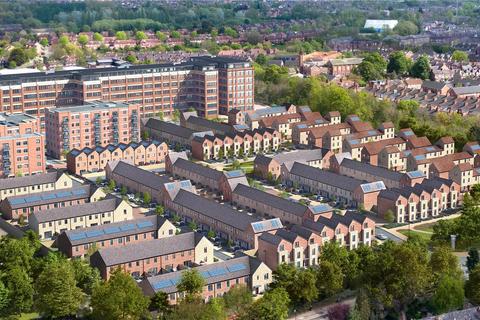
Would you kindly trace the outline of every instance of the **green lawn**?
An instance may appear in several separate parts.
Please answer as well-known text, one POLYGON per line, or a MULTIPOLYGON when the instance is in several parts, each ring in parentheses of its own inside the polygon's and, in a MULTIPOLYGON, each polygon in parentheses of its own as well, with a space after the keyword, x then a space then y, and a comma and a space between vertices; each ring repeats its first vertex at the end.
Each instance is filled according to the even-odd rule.
POLYGON ((37 313, 24 313, 20 316, 19 320, 28 320, 39 319, 39 314, 37 313))
POLYGON ((415 235, 427 242, 429 242, 431 238, 431 234, 426 233, 422 232, 418 232, 413 230, 404 229, 402 230, 398 230, 400 233, 408 237, 412 236, 410 235, 415 235))
POLYGON ((418 226, 415 227, 416 230, 419 230, 431 233, 433 233, 433 228, 436 223, 429 223, 431 224, 426 224, 418 226))
MULTIPOLYGON (((247 174, 249 174, 253 173, 254 169, 254 166, 253 161, 248 161, 240 163, 239 167, 247 174)), ((224 167, 224 170, 227 171, 233 170, 233 165, 230 163, 224 167)))

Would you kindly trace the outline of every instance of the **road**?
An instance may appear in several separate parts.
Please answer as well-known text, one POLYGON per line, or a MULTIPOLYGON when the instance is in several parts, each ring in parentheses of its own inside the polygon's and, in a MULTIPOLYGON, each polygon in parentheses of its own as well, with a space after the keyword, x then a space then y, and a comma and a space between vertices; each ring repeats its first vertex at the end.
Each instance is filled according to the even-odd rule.
POLYGON ((381 227, 376 227, 375 230, 375 234, 378 235, 383 235, 387 237, 389 239, 395 242, 400 242, 404 241, 404 240, 389 232, 384 229, 380 228, 381 227))

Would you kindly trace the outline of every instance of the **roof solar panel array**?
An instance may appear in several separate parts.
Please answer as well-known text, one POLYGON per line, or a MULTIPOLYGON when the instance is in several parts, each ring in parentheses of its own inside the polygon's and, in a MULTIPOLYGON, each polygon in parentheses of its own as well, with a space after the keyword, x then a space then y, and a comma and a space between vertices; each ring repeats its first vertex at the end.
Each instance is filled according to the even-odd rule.
POLYGON ((99 237, 105 235, 112 235, 117 233, 121 233, 127 231, 138 229, 138 230, 147 228, 154 227, 154 224, 150 221, 141 221, 136 223, 130 223, 120 226, 116 226, 104 225, 104 228, 99 229, 95 230, 89 230, 77 232, 75 230, 67 232, 69 237, 72 241, 76 241, 89 238, 94 238, 99 237))
POLYGON ((29 195, 22 197, 17 197, 9 199, 10 205, 16 205, 27 204, 44 201, 50 201, 56 199, 60 202, 62 199, 74 196, 87 196, 88 194, 87 190, 84 188, 82 189, 78 189, 71 191, 60 191, 52 193, 41 194, 37 195, 29 195))

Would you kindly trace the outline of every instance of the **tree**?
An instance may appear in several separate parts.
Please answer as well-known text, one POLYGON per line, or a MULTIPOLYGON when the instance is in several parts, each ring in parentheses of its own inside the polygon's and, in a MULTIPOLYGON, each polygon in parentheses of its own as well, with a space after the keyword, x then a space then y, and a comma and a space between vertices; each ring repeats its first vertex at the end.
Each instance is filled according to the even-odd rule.
POLYGON ((147 34, 146 36, 145 32, 141 31, 138 31, 135 33, 135 37, 137 41, 139 41, 147 39, 147 34))
POLYGON ((362 77, 364 81, 366 81, 379 80, 383 78, 382 74, 378 71, 374 64, 368 61, 363 61, 357 66, 356 71, 356 73, 362 77))
POLYGON ((476 267, 480 260, 478 250, 474 248, 470 248, 468 252, 467 260, 466 261, 466 265, 469 272, 470 272, 476 267))
POLYGON ((122 319, 120 320, 135 319, 139 319, 146 314, 147 309, 149 305, 149 299, 145 297, 133 278, 128 274, 117 268, 111 275, 110 279, 94 287, 91 298, 92 315, 94 319, 109 320, 122 319))
POLYGON ((6 314, 7 308, 9 304, 9 291, 4 284, 3 281, 0 281, 0 315, 2 315, 6 314))
POLYGON ((239 37, 238 36, 238 34, 236 30, 230 27, 225 27, 224 32, 224 34, 233 38, 239 37))
POLYGON ((8 301, 15 301, 15 302, 6 307, 6 314, 19 314, 23 312, 27 312, 31 310, 33 303, 33 295, 34 291, 31 278, 25 269, 24 269, 19 266, 15 266, 3 271, 1 279, 5 286, 7 290, 8 294, 8 301))
POLYGON ((192 297, 198 295, 202 291, 205 284, 205 280, 196 269, 188 269, 190 270, 185 270, 182 274, 180 282, 176 285, 179 292, 186 292, 188 296, 192 297))
POLYGON ((344 276, 340 267, 334 263, 326 260, 321 260, 317 272, 317 280, 316 284, 319 294, 320 298, 323 299, 330 297, 342 290, 343 286, 343 282, 344 276))
POLYGON ((267 59, 266 55, 262 54, 259 54, 255 60, 255 62, 261 65, 266 65, 268 60, 267 59))
POLYGON ((110 179, 108 185, 108 187, 110 190, 114 190, 116 186, 116 184, 114 180, 112 179, 110 179))
POLYGON ((432 298, 432 304, 438 314, 443 313, 462 308, 464 303, 464 293, 463 282, 461 278, 449 275, 443 275, 440 279, 435 289, 434 294, 432 298))
POLYGON ((295 281, 295 288, 294 299, 291 299, 296 303, 303 304, 305 303, 310 304, 318 297, 318 293, 316 285, 317 282, 316 275, 313 270, 309 269, 300 269, 297 274, 295 281))
POLYGON ((465 296, 472 304, 479 305, 480 303, 480 266, 478 265, 470 272, 469 277, 465 284, 465 296))
POLYGON ((458 260, 456 256, 452 254, 451 249, 446 246, 441 246, 436 248, 435 248, 431 255, 430 260, 430 267, 434 275, 438 278, 447 275, 457 278, 461 278, 462 272, 459 266, 458 260))
POLYGON ((423 79, 421 80, 429 79, 431 69, 428 57, 424 56, 420 56, 415 62, 412 66, 410 71, 412 76, 418 78, 423 79))
POLYGON ((249 44, 255 45, 262 41, 263 39, 262 35, 257 31, 248 31, 246 35, 246 39, 249 44))
POLYGON ((58 42, 60 46, 65 47, 70 44, 70 41, 68 37, 69 36, 63 35, 59 37, 58 42))
POLYGON ((137 59, 135 55, 131 54, 130 54, 126 56, 125 59, 128 62, 132 64, 133 64, 137 63, 137 59))
POLYGON ((468 62, 469 58, 468 59, 468 55, 466 52, 458 50, 455 50, 452 54, 451 58, 453 61, 460 62, 468 62))
POLYGON ((172 308, 169 302, 168 298, 168 294, 162 291, 158 291, 151 297, 149 306, 149 310, 152 311, 156 311, 164 317, 172 312, 172 308))
POLYGON ((44 47, 48 46, 49 44, 49 42, 47 38, 44 38, 40 39, 39 43, 44 47))
POLYGON ((95 183, 97 184, 95 185, 100 185, 103 181, 102 177, 97 177, 95 183))
POLYGON ((360 289, 357 294, 354 310, 356 312, 357 316, 357 320, 368 320, 370 319, 371 311, 371 307, 369 297, 367 291, 364 289, 360 289))
POLYGON ((329 320, 346 320, 350 310, 350 307, 346 304, 335 304, 327 310, 327 316, 329 320))
POLYGON ((417 34, 419 29, 418 28, 416 24, 410 21, 402 20, 394 27, 393 31, 397 33, 402 36, 412 35, 413 34, 417 34))
POLYGON ((35 285, 35 302, 36 308, 42 316, 58 318, 74 315, 80 307, 82 296, 82 292, 76 285, 74 272, 71 266, 67 260, 47 264, 36 280, 35 285))
POLYGON ((93 289, 96 285, 100 284, 101 278, 98 269, 91 267, 89 263, 85 260, 74 259, 70 261, 74 272, 76 282, 78 287, 84 292, 89 295, 92 293, 93 289))
POLYGON ((126 186, 124 185, 122 185, 120 190, 120 194, 123 196, 127 194, 128 192, 128 190, 126 186))
POLYGON ((178 122, 180 118, 180 111, 177 109, 175 109, 172 113, 172 119, 174 122, 178 122))
POLYGON ((83 34, 81 35, 79 35, 77 39, 78 43, 83 47, 88 43, 89 39, 87 35, 83 34))
POLYGON ((163 215, 165 211, 164 207, 161 205, 157 205, 155 209, 155 213, 160 216, 164 216, 163 215))
POLYGON ((175 39, 181 38, 179 37, 181 36, 180 32, 176 31, 172 31, 170 34, 171 37, 175 39))
POLYGON ((412 63, 410 59, 407 58, 404 52, 400 51, 396 51, 391 54, 390 54, 387 66, 387 72, 390 73, 394 73, 400 76, 404 75, 408 73, 412 63))
POLYGON ((418 102, 419 101, 411 100, 402 100, 397 103, 397 110, 404 112, 409 116, 414 117, 418 110, 420 105, 418 102))
POLYGON ((117 31, 115 35, 116 39, 119 40, 127 40, 128 38, 127 34, 125 33, 127 32, 121 31, 117 31))
POLYGON ((15 66, 20 66, 24 64, 28 61, 28 58, 26 53, 24 49, 20 48, 15 48, 10 52, 8 61, 11 62, 13 62, 17 65, 15 66))
POLYGON ((236 285, 228 291, 223 297, 226 309, 235 317, 239 317, 243 312, 250 307, 253 302, 252 292, 244 285, 236 285))
POLYGON ((196 223, 192 220, 192 222, 191 220, 188 224, 188 227, 193 231, 197 230, 198 227, 196 223))
POLYGON ((158 30, 155 34, 158 40, 162 42, 164 42, 167 38, 167 37, 163 32, 159 31, 158 30))
POLYGON ((143 195, 143 202, 147 205, 151 203, 152 199, 150 193, 146 192, 144 192, 143 195))
POLYGON ((94 32, 93 39, 93 40, 99 42, 103 42, 104 40, 104 38, 100 33, 96 32, 95 34, 94 32))
POLYGON ((283 320, 288 318, 288 307, 290 303, 290 299, 288 293, 282 288, 276 288, 266 292, 262 297, 253 303, 246 313, 241 319, 244 320, 254 320, 258 319, 267 320, 283 320))
POLYGON ((210 229, 207 233, 207 237, 211 239, 215 238, 216 236, 216 235, 215 231, 211 230, 210 229))

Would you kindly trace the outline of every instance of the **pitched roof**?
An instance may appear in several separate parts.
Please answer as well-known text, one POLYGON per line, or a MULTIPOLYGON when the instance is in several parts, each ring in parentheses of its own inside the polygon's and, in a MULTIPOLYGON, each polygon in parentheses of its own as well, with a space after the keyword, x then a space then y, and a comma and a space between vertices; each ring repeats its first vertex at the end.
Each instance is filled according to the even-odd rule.
POLYGON ((385 167, 376 166, 366 163, 350 159, 345 159, 341 162, 340 167, 345 167, 357 171, 359 171, 370 174, 376 177, 380 180, 385 179, 400 181, 400 180, 403 175, 402 173, 384 168, 385 167))
POLYGON ((246 185, 238 184, 233 192, 234 193, 242 196, 264 204, 290 213, 302 218, 307 210, 306 206, 285 199, 246 185))
MULTIPOLYGON (((205 285, 208 285, 233 279, 248 277, 255 273, 258 268, 262 263, 256 258, 245 255, 224 261, 211 264, 202 265, 195 268, 205 280, 205 285)), ((161 291, 170 294, 178 291, 176 287, 182 276, 182 271, 177 271, 158 275, 144 279, 140 284, 143 290, 146 295, 152 295, 156 292, 161 291)))
POLYGON ((173 123, 168 122, 153 118, 149 118, 145 124, 145 128, 152 129, 150 130, 155 130, 171 134, 172 135, 178 136, 185 139, 189 139, 195 131, 178 125, 173 123))
POLYGON ((307 165, 301 163, 295 162, 291 168, 290 173, 296 175, 312 180, 319 181, 325 184, 329 185, 353 192, 359 186, 364 183, 364 181, 356 179, 324 170, 320 169, 307 165))
POLYGON ((280 236, 266 232, 267 233, 263 233, 259 238, 261 240, 271 244, 276 245, 280 244, 283 239, 280 236))
POLYGON ((133 181, 137 182, 142 185, 149 187, 156 190, 160 190, 164 184, 170 182, 169 176, 161 176, 147 170, 141 169, 125 161, 118 161, 114 166, 112 172, 133 181))
POLYGON ((0 179, 0 190, 10 189, 45 184, 51 183, 55 183, 58 179, 64 172, 58 171, 53 171, 51 172, 27 176, 0 179))
POLYGON ((203 215, 228 225, 234 228, 246 231, 251 225, 251 224, 262 220, 235 210, 227 205, 223 205, 212 200, 207 199, 191 192, 181 189, 176 196, 173 201, 180 206, 188 208, 203 215))
POLYGON ((199 175, 210 179, 214 179, 218 181, 222 176, 223 174, 222 172, 190 161, 183 158, 177 158, 177 159, 174 163, 174 167, 177 167, 182 169, 199 175))
POLYGON ((226 134, 227 133, 234 133, 235 131, 233 127, 227 124, 210 120, 203 118, 195 116, 189 116, 187 119, 187 123, 191 123, 195 125, 209 129, 217 132, 218 133, 226 134))
POLYGON ((23 195, 19 196, 7 197, 4 201, 9 204, 10 208, 15 209, 36 206, 58 202, 69 201, 88 198, 91 194, 91 190, 93 191, 94 187, 90 185, 83 185, 78 187, 72 188, 55 190, 48 192, 36 193, 23 195))
POLYGON ((39 223, 71 218, 76 217, 80 217, 95 214, 114 211, 122 200, 115 197, 111 197, 100 201, 86 203, 74 206, 64 207, 51 209, 33 213, 33 215, 39 223))
POLYGON ((173 236, 136 243, 125 246, 113 247, 100 249, 91 257, 95 261, 99 261, 106 266, 111 266, 154 257, 193 249, 204 236, 202 234, 195 232, 190 232, 173 236))
POLYGON ((72 230, 67 230, 58 237, 64 237, 74 246, 88 243, 92 243, 100 241, 142 233, 155 232, 168 220, 158 215, 153 215, 137 219, 118 222, 109 224, 105 224, 91 227, 72 230))

